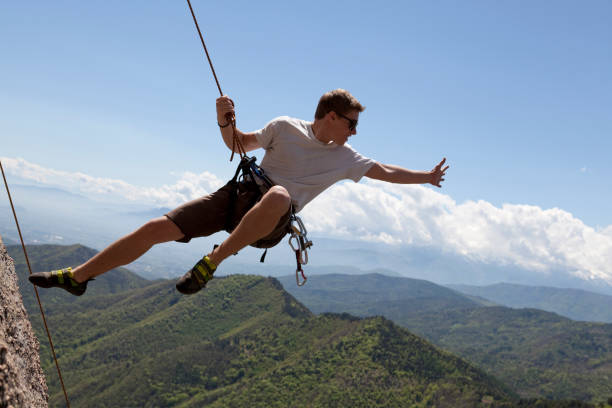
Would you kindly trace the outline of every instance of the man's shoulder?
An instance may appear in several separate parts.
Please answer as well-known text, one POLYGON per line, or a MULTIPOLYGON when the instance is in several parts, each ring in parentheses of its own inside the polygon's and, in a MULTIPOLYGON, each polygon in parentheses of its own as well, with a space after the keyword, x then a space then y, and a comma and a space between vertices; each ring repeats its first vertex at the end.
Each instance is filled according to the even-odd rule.
POLYGON ((271 120, 266 127, 277 135, 282 136, 299 135, 308 137, 309 133, 310 122, 300 119, 288 116, 281 116, 271 120))
POLYGON ((310 122, 301 119, 288 116, 280 116, 275 118, 270 121, 270 124, 287 124, 291 126, 302 127, 303 127, 309 124, 310 122))

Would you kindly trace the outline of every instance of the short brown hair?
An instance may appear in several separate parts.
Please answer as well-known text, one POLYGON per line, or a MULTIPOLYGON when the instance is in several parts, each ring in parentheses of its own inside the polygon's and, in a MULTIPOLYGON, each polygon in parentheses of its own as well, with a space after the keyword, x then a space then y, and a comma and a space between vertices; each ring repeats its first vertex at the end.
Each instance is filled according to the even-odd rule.
POLYGON ((352 111, 364 112, 365 108, 351 93, 343 89, 336 89, 325 93, 320 99, 315 114, 315 119, 322 119, 328 113, 332 111, 344 115, 352 111))

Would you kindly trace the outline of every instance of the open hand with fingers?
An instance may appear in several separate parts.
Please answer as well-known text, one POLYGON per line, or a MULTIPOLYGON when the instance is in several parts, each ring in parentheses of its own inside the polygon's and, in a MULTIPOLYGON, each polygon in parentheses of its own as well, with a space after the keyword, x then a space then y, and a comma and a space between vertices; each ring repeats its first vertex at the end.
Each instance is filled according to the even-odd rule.
POLYGON ((430 183, 435 186, 440 187, 441 187, 441 182, 445 180, 444 178, 445 174, 445 173, 449 167, 448 164, 445 168, 441 167, 445 164, 447 158, 443 158, 443 160, 437 165, 435 167, 430 173, 431 174, 431 178, 430 183))

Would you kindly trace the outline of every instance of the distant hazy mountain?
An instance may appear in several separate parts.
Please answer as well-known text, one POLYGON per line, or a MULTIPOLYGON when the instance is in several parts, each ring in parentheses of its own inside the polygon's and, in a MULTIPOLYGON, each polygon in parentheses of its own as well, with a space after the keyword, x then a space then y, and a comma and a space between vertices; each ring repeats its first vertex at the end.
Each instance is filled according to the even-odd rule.
POLYGON ((612 323, 612 296, 576 289, 567 289, 548 287, 535 287, 503 283, 483 287, 466 285, 449 285, 449 287, 463 293, 481 297, 502 305, 515 308, 534 308, 556 313, 574 320, 612 323))
POLYGON ((305 286, 297 287, 294 276, 284 276, 279 278, 285 289, 315 313, 333 312, 338 313, 348 313, 360 316, 383 315, 392 320, 410 314, 452 309, 460 309, 478 307, 482 304, 457 292, 424 280, 385 276, 380 274, 352 275, 331 274, 322 276, 316 275, 309 280, 305 286))

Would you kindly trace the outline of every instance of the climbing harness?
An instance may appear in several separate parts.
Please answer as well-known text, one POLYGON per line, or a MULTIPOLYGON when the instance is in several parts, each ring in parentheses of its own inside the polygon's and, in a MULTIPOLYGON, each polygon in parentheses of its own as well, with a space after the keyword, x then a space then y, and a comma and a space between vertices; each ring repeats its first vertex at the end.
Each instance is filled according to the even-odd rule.
MULTIPOLYGON (((225 116, 227 121, 225 125, 218 124, 220 127, 224 128, 231 124, 233 134, 232 141, 232 151, 230 161, 232 161, 235 153, 238 152, 241 159, 234 176, 230 183, 233 187, 230 209, 226 224, 229 230, 230 219, 234 211, 236 196, 238 192, 238 185, 240 182, 248 184, 255 183, 261 192, 261 196, 256 197, 254 204, 274 184, 265 174, 264 170, 256 164, 256 157, 250 157, 246 155, 246 151, 239 138, 236 131, 236 119, 234 114, 229 113, 225 116)), ((307 279, 302 268, 308 261, 308 249, 314 244, 306 238, 307 232, 301 219, 296 214, 292 204, 290 218, 290 226, 289 231, 290 235, 289 244, 295 253, 297 266, 296 271, 296 282, 298 286, 302 286, 306 283, 307 279), (301 281, 299 274, 301 274, 301 281)), ((197 31, 203 47, 221 97, 223 94, 220 85, 193 9, 190 0, 187 0, 188 5, 197 31)), ((267 247, 260 260, 263 263, 267 252, 267 247)))
MULTIPOLYGON (((54 346, 40 299, 36 285, 31 285, 33 286, 41 314, 45 330, 49 341, 50 347, 57 371, 65 399, 67 407, 70 408, 70 404, 57 358, 54 346)), ((8 183, 0 160, 0 170, 2 174, 5 186, 19 235, 26 262, 30 275, 32 275, 32 271, 20 227, 13 203, 8 183)))
MULTIPOLYGON (((253 204, 262 197, 266 191, 275 184, 265 175, 264 170, 256 164, 256 158, 244 156, 241 160, 233 178, 229 182, 232 187, 232 198, 230 202, 230 209, 226 221, 226 229, 231 229, 230 225, 238 191, 238 184, 242 183, 250 186, 251 189, 259 189, 260 195, 253 199, 253 204), (259 184, 256 180, 260 180, 259 184)), ((296 255, 296 282, 298 286, 302 286, 306 283, 307 279, 301 265, 308 264, 308 250, 313 244, 307 237, 307 231, 300 217, 296 215, 293 205, 291 205, 290 212, 290 223, 288 231, 290 235, 288 243, 296 255)), ((266 255, 268 247, 255 244, 250 245, 259 248, 266 248, 260 260, 263 264, 266 255)))
POLYGON ((263 170, 256 163, 256 157, 249 157, 245 155, 241 159, 233 178, 227 183, 231 188, 231 193, 229 207, 227 212, 226 225, 226 231, 232 231, 232 220, 235 210, 235 206, 241 185, 248 190, 257 191, 257 195, 253 197, 250 203, 250 208, 264 195, 266 191, 275 184, 265 175, 263 170), (261 181, 258 184, 257 180, 261 181))

